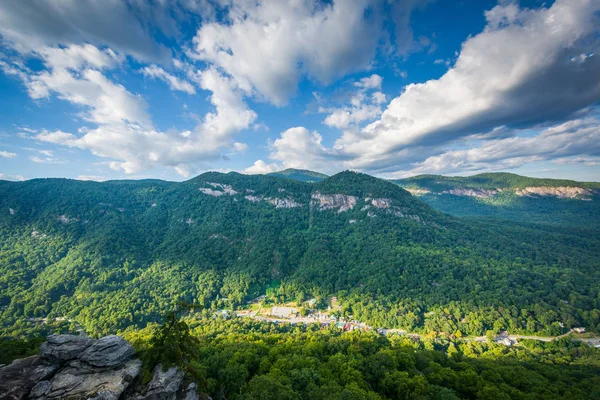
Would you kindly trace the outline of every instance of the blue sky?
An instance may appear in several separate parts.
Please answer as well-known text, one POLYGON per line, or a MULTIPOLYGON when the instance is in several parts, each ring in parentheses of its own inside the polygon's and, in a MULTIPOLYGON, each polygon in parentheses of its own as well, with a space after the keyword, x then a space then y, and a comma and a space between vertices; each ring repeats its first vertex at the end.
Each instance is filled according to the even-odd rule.
POLYGON ((0 179, 59 177, 99 180, 148 177, 181 181, 208 170, 264 173, 292 167, 333 173, 350 168, 390 179, 426 173, 464 175, 505 170, 523 175, 600 181, 600 53, 600 3, 593 0, 522 1, 314 0, 263 0, 61 1, 24 2, 4 0, 0 10, 0 179))

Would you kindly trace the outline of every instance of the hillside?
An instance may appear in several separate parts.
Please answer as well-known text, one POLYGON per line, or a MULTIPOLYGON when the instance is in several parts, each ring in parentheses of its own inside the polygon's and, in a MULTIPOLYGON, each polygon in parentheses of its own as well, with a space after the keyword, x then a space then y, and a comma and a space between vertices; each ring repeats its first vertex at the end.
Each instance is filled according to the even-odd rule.
POLYGON ((310 182, 308 183, 318 182, 328 178, 328 175, 312 171, 306 170, 302 170, 289 168, 285 170, 277 172, 270 173, 267 175, 278 177, 286 178, 303 182, 310 182))
POLYGON ((517 221, 527 221, 540 223, 584 225, 594 227, 600 226, 600 183, 563 180, 531 178, 507 173, 488 173, 467 177, 448 177, 436 175, 424 175, 393 181, 440 211, 459 216, 492 216, 517 221))
POLYGON ((0 296, 2 333, 20 336, 31 332, 36 318, 63 317, 76 321, 94 336, 158 321, 166 311, 182 300, 211 309, 236 308, 264 293, 274 300, 300 302, 312 298, 326 306, 331 295, 339 296, 343 313, 375 326, 404 328, 413 331, 482 334, 489 329, 515 332, 557 334, 579 325, 596 332, 600 320, 598 255, 600 251, 599 237, 582 228, 560 228, 457 218, 442 214, 395 184, 363 174, 343 172, 314 184, 272 176, 208 173, 180 183, 151 180, 135 181, 85 182, 62 179, 40 179, 22 182, 3 182, 0 186, 0 296))

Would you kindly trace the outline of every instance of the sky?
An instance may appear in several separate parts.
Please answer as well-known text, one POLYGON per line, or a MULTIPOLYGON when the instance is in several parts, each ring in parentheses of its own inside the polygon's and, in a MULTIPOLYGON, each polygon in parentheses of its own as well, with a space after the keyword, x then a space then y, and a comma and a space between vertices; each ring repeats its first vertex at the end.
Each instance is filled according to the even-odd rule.
POLYGON ((5 0, 0 2, 0 179, 19 180, 44 177, 62 177, 90 180, 155 178, 180 181, 207 171, 266 173, 289 168, 309 169, 329 174, 350 169, 385 178, 401 178, 421 174, 470 175, 485 172, 510 172, 530 176, 600 182, 600 0, 513 1, 455 0, 107 0, 41 0, 37 1, 5 0))

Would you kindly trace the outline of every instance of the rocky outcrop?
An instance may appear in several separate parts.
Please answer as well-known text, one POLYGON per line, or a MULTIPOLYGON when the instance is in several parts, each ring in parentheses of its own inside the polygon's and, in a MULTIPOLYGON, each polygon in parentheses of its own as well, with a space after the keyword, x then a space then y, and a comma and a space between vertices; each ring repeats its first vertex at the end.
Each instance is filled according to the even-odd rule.
POLYGON ((210 186, 215 189, 207 188, 199 188, 200 191, 205 194, 217 197, 227 194, 233 196, 239 193, 231 187, 233 186, 229 185, 211 182, 204 182, 210 186))
POLYGON ((299 203, 290 198, 283 199, 279 198, 265 198, 264 200, 275 206, 277 208, 295 208, 300 207, 303 205, 299 203))
POLYGON ((302 207, 303 204, 296 202, 293 198, 287 197, 289 198, 281 198, 267 197, 251 195, 245 195, 245 199, 251 202, 256 202, 265 201, 273 205, 277 208, 293 208, 302 207))
POLYGON ((183 382, 184 376, 184 372, 174 367, 164 370, 160 364, 155 367, 152 380, 142 394, 134 394, 129 398, 132 400, 154 400, 158 399, 175 400, 183 382))
POLYGON ((375 199, 370 199, 371 203, 375 208, 386 209, 390 208, 392 204, 392 200, 387 198, 373 198, 375 199))
POLYGON ((552 196, 560 198, 569 198, 588 199, 593 195, 593 191, 588 189, 577 187, 526 187, 522 189, 517 189, 515 193, 519 196, 526 196, 530 197, 535 196, 552 196))
POLYGON ((481 198, 486 198, 491 197, 495 195, 501 191, 497 189, 487 189, 479 188, 477 189, 452 189, 447 191, 441 192, 445 194, 450 194, 458 196, 465 196, 481 198))
POLYGON ((16 360, 10 364, 0 368, 0 399, 13 400, 26 399, 31 391, 38 383, 51 377, 59 368, 59 364, 46 360, 39 356, 35 356, 22 359, 16 360))
POLYGON ((358 197, 350 195, 340 194, 323 194, 316 192, 311 195, 311 207, 316 207, 320 210, 338 209, 338 212, 342 212, 347 211, 354 208, 358 202, 358 197))
POLYGON ((10 364, 0 368, 0 400, 19 400, 23 399, 46 400, 62 399, 81 400, 85 399, 96 400, 167 400, 186 399, 193 400, 199 398, 195 384, 183 385, 185 373, 174 366, 164 370, 160 365, 155 368, 152 380, 147 386, 142 385, 137 378, 140 374, 142 363, 136 356, 133 347, 120 336, 109 336, 96 340, 81 336, 69 335, 51 335, 41 346, 39 355, 14 361, 10 364))
POLYGON ((431 191, 426 189, 416 188, 405 187, 404 189, 410 193, 415 196, 421 196, 426 194, 431 193, 431 191))

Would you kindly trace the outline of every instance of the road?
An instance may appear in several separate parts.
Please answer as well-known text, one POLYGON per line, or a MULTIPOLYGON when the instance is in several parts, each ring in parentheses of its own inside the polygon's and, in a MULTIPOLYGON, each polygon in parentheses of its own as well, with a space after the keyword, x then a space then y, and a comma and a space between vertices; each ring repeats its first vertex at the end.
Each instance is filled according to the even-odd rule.
MULTIPOLYGON (((305 317, 295 317, 289 318, 265 316, 260 316, 257 311, 244 310, 235 314, 240 317, 248 317, 256 320, 270 322, 286 322, 292 324, 330 323, 331 320, 309 316, 305 317)), ((495 341, 500 342, 506 338, 510 339, 512 343, 516 343, 520 340, 527 339, 548 342, 565 337, 575 332, 571 329, 568 333, 557 336, 513 335, 500 335, 495 337, 495 341)), ((377 331, 385 335, 398 334, 409 336, 415 338, 420 338, 422 334, 410 332, 400 329, 381 329, 377 331)), ((571 340, 585 342, 591 346, 600 347, 600 337, 584 338, 579 338, 575 337, 571 340)), ((352 321, 349 324, 355 327, 354 329, 364 329, 373 330, 374 328, 363 323, 352 321)), ((474 337, 464 337, 460 339, 468 341, 473 340, 479 342, 487 342, 486 336, 478 336, 474 337)))

